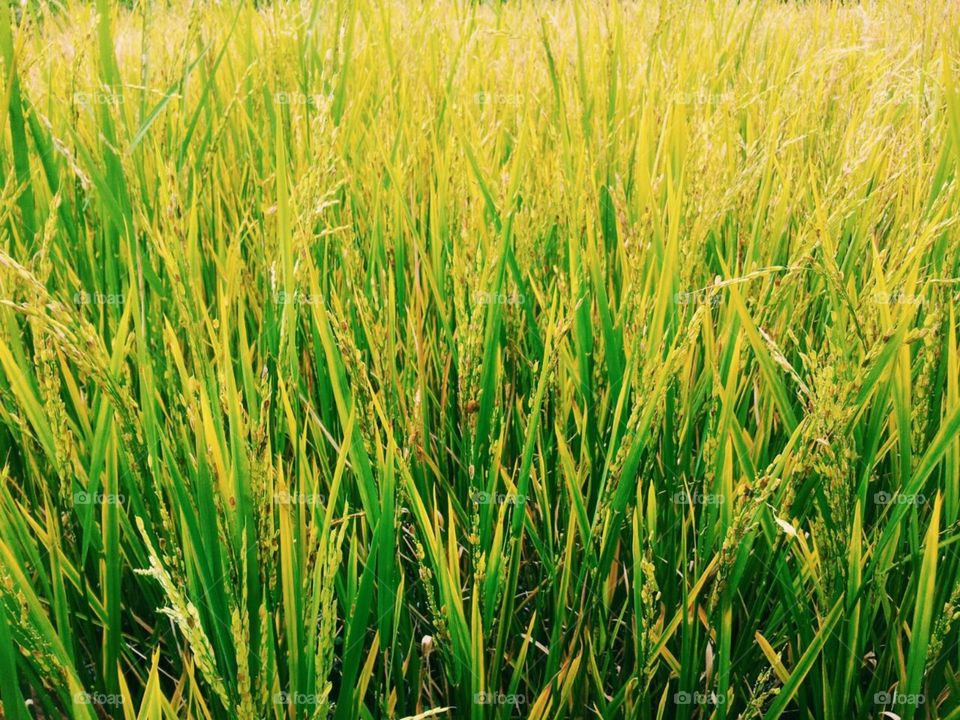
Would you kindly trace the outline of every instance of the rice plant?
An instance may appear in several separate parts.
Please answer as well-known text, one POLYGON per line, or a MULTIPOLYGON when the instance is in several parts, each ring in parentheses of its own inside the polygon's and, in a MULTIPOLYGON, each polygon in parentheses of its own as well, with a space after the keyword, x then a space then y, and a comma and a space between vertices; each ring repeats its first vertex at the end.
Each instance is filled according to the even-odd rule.
POLYGON ((960 31, 960 3, 931 1, 619 0, 313 0, 274 2, 42 0, 0 8, 0 718, 155 719, 589 718, 674 719, 960 718, 960 31))

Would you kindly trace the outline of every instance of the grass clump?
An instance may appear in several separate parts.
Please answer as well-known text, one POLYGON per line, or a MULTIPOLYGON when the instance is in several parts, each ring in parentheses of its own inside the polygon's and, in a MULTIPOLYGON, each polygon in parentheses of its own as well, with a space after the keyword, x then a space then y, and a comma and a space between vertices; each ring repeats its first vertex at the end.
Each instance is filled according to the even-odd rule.
POLYGON ((960 557, 960 394, 957 337, 960 98, 959 12, 955 3, 595 2, 489 4, 371 0, 264 4, 189 2, 99 3, 0 6, 0 696, 3 717, 228 718, 683 718, 960 717, 960 557))

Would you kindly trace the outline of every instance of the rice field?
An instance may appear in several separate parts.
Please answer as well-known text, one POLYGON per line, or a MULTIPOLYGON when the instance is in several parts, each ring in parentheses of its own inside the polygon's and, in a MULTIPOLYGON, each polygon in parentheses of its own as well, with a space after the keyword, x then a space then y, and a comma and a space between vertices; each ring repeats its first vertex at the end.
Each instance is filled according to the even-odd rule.
POLYGON ((954 0, 797 1, 749 0, 311 0, 279 2, 3 0, 0 16, 0 718, 246 720, 305 718, 759 719, 960 718, 960 4, 954 0))

